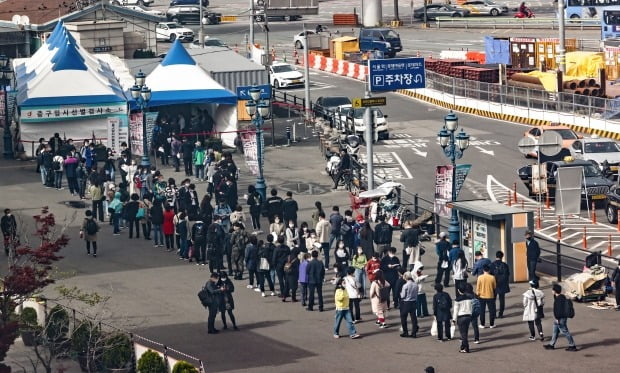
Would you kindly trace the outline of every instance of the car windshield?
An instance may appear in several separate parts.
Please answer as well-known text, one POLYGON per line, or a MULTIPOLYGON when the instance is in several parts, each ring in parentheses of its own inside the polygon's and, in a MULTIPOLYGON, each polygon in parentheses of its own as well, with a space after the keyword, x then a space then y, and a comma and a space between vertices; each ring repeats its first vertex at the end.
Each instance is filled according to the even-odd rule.
POLYGON ((399 35, 395 32, 392 30, 384 30, 386 31, 382 31, 381 33, 386 40, 389 39, 394 39, 399 38, 399 35))
POLYGON ((205 41, 205 46, 225 46, 225 44, 221 41, 217 39, 209 39, 205 41))
POLYGON ((170 23, 165 25, 169 27, 168 28, 172 29, 175 28, 179 28, 182 26, 175 24, 177 23, 170 23))
POLYGON ((584 149, 586 153, 607 153, 620 152, 620 146, 614 142, 607 141, 605 142, 593 142, 585 144, 584 149))
POLYGON ((282 73, 286 72, 297 71, 290 65, 274 65, 272 68, 274 73, 282 73))
POLYGON ((585 177, 597 177, 602 176, 602 175, 598 167, 597 167, 592 164, 588 164, 583 166, 584 170, 584 173, 585 177))
MULTIPOLYGON (((356 119, 362 119, 365 111, 365 108, 358 108, 360 109, 355 109, 353 113, 353 117, 356 119)), ((380 109, 372 109, 373 113, 375 118, 382 118, 383 116, 382 111, 381 113, 380 109)))
POLYGON ((330 107, 336 107, 342 105, 349 105, 351 104, 350 100, 346 97, 325 97, 327 98, 323 98, 322 102, 323 106, 330 107))
POLYGON ((567 140, 578 139, 578 138, 575 132, 569 129, 556 129, 552 131, 554 131, 560 134, 561 138, 567 140))

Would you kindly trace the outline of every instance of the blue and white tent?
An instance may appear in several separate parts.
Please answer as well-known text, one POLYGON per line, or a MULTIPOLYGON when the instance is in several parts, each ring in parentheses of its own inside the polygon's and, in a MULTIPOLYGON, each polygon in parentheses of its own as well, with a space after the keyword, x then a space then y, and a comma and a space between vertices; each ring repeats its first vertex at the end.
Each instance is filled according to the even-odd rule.
POLYGON ((150 107, 179 104, 212 104, 237 105, 237 95, 227 90, 213 79, 198 65, 178 40, 174 43, 164 59, 146 78, 146 85, 152 90, 152 97, 148 105, 150 107))

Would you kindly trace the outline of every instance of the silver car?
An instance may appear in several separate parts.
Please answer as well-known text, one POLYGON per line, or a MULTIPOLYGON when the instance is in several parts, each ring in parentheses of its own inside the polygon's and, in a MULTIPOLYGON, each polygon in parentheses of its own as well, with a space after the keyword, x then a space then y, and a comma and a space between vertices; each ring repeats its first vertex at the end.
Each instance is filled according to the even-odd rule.
POLYGON ((469 0, 471 1, 466 1, 462 4, 458 5, 455 5, 456 7, 466 9, 470 11, 470 15, 474 16, 476 15, 493 16, 497 16, 508 13, 508 6, 505 4, 497 3, 491 0, 469 0))

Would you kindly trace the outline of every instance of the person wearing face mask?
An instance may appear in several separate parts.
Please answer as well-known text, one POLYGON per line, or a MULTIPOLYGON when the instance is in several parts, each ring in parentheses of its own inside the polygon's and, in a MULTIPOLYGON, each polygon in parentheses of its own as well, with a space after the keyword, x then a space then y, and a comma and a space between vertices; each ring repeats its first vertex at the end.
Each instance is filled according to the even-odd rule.
POLYGON ((122 183, 126 183, 128 182, 127 178, 128 174, 126 170, 123 166, 130 164, 129 158, 128 157, 126 153, 122 153, 121 157, 118 161, 117 165, 120 173, 122 183))
POLYGON ((292 220, 296 226, 297 224, 297 219, 298 205, 296 201, 292 198, 293 194, 291 191, 287 191, 285 199, 283 201, 283 217, 284 221, 292 220))
POLYGON ((285 231, 285 236, 286 244, 289 248, 293 248, 298 246, 299 241, 299 234, 297 229, 293 220, 289 220, 288 222, 288 226, 285 231))
POLYGON ((187 211, 187 202, 189 189, 190 181, 189 179, 184 179, 181 183, 181 185, 179 189, 178 189, 176 201, 177 201, 177 207, 178 211, 187 211))
POLYGON ((273 254, 272 260, 280 287, 280 295, 284 297, 285 292, 286 288, 285 281, 285 275, 284 268, 288 258, 290 254, 290 248, 284 244, 284 236, 279 236, 273 254))
POLYGON ((348 263, 350 256, 347 248, 343 240, 338 240, 337 243, 335 253, 334 252, 335 261, 339 269, 338 276, 342 278, 346 275, 346 268, 348 267, 348 263))
POLYGON ((266 214, 270 223, 274 223, 276 215, 281 218, 283 210, 283 202, 282 198, 277 195, 277 189, 273 188, 270 193, 271 195, 264 203, 263 210, 266 214))
POLYGON ((273 223, 270 224, 269 231, 271 234, 275 234, 276 238, 284 234, 285 229, 284 225, 281 221, 279 215, 275 215, 274 218, 273 223))
POLYGON ((188 189, 185 195, 185 208, 187 212, 189 221, 195 221, 199 216, 199 202, 198 195, 195 189, 195 185, 191 183, 187 186, 188 189))
POLYGON ((538 278, 536 274, 536 270, 537 264, 539 260, 540 254, 540 248, 537 242, 533 237, 532 232, 528 230, 525 234, 527 251, 526 252, 527 264, 529 281, 538 281, 538 278))
POLYGON ((300 252, 308 252, 308 248, 306 245, 306 241, 309 236, 310 236, 310 232, 308 228, 308 224, 306 222, 302 222, 299 228, 298 233, 298 248, 300 252))
POLYGON ((355 280, 358 285, 359 283, 359 289, 361 298, 365 297, 366 279, 366 273, 365 268, 368 261, 362 247, 358 245, 356 252, 352 258, 351 265, 355 270, 355 280))
MULTIPOLYGON (((381 269, 383 272, 386 281, 391 284, 395 284, 398 278, 398 270, 401 266, 400 261, 396 255, 396 248, 390 247, 387 251, 388 255, 381 259, 381 269)), ((394 307, 398 308, 398 296, 395 285, 392 288, 392 296, 394 303, 394 307)), ((390 300, 388 296, 387 303, 388 308, 390 308, 390 300)))
POLYGON ((226 200, 222 199, 220 199, 218 204, 214 210, 213 214, 221 217, 223 227, 226 232, 229 232, 230 228, 230 222, 231 224, 230 216, 232 212, 230 207, 227 205, 226 200))
POLYGON ((309 253, 310 252, 316 250, 320 250, 321 248, 321 244, 318 240, 317 234, 315 230, 311 229, 310 231, 309 229, 309 234, 305 241, 306 241, 306 247, 309 253))
POLYGON ((226 317, 227 312, 232 323, 234 331, 238 331, 239 330, 236 323, 236 319, 233 313, 235 306, 234 299, 232 293, 234 292, 235 288, 233 283, 227 275, 225 272, 220 274, 220 278, 218 284, 221 290, 221 300, 219 304, 219 308, 223 325, 224 330, 228 329, 226 317))
POLYGON ((259 233, 261 228, 260 223, 260 215, 262 203, 262 196, 256 190, 255 186, 249 184, 248 188, 248 192, 247 203, 250 207, 250 214, 252 222, 253 229, 255 233, 259 233))
POLYGON ((2 232, 4 240, 4 249, 7 256, 9 255, 9 249, 11 245, 15 242, 17 229, 17 225, 15 217, 11 213, 11 209, 4 209, 4 216, 0 220, 0 225, 2 232))
POLYGON ((129 187, 129 194, 139 193, 139 191, 134 190, 135 188, 135 183, 134 176, 136 173, 138 167, 137 166, 135 160, 131 160, 131 163, 122 165, 121 168, 125 173, 127 175, 127 179, 129 183, 128 185, 129 187))

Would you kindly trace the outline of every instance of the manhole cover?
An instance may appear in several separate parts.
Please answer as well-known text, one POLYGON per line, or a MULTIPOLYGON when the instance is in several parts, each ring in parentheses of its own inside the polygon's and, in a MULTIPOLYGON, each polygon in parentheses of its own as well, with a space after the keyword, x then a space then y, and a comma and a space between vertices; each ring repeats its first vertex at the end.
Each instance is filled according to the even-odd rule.
POLYGON ((301 194, 316 195, 328 193, 328 189, 324 187, 317 184, 309 183, 287 183, 280 185, 280 188, 286 191, 290 191, 297 194, 301 194))
POLYGON ((86 203, 83 201, 62 201, 59 203, 63 204, 68 207, 78 209, 82 209, 86 208, 86 203))

